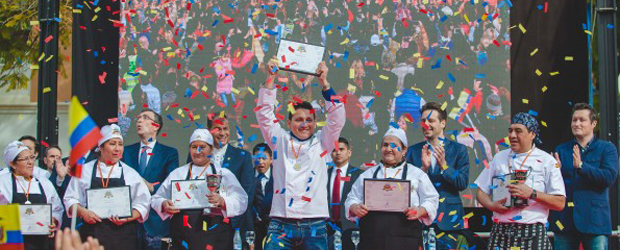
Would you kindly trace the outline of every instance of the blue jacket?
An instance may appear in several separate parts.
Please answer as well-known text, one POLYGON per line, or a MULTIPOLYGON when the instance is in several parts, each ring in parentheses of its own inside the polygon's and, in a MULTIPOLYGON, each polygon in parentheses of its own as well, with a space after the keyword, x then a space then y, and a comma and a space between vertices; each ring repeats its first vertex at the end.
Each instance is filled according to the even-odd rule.
MULTIPOLYGON (((440 196, 440 200, 445 199, 439 205, 437 214, 444 214, 441 222, 437 222, 437 226, 444 231, 451 231, 458 230, 463 228, 462 218, 464 213, 463 206, 459 193, 468 187, 469 177, 469 156, 466 146, 456 142, 445 140, 444 144, 446 158, 446 162, 449 167, 441 173, 441 165, 434 168, 429 168, 428 174, 431 181, 435 186, 440 196), (456 214, 451 216, 449 215, 451 211, 456 211, 456 214), (458 223, 460 225, 455 227, 458 223)), ((412 164, 417 167, 422 167, 421 157, 422 149, 426 142, 422 142, 409 147, 407 154, 407 162, 412 164)))
MULTIPOLYGON (((270 213, 273 195, 273 182, 274 182, 272 173, 270 173, 269 179, 265 186, 264 196, 262 200, 259 199, 259 193, 256 193, 260 190, 256 189, 255 198, 252 205, 252 212, 254 223, 259 223, 259 216, 262 222, 267 222, 271 219, 269 218, 270 213)), ((255 177, 255 182, 258 189, 258 177, 255 177)))
POLYGON ((563 211, 552 211, 551 216, 549 221, 551 226, 552 231, 557 232, 577 231, 583 233, 601 235, 607 235, 611 234, 611 218, 609 198, 609 189, 614 183, 618 174, 618 153, 616 148, 612 143, 598 139, 594 137, 585 150, 581 150, 582 167, 580 170, 573 167, 573 147, 577 142, 572 140, 556 147, 555 152, 558 152, 561 163, 561 168, 566 190, 566 202, 572 202, 574 207, 566 205, 563 211), (560 221, 564 228, 560 230, 555 222, 560 221))
MULTIPOLYGON (((172 171, 179 167, 178 151, 174 148, 156 142, 144 173, 139 171, 139 156, 141 152, 140 142, 133 144, 125 147, 122 161, 134 169, 147 181, 151 183, 162 183, 172 171)), ((144 229, 149 236, 168 236, 169 230, 169 220, 163 221, 161 219, 153 209, 151 209, 148 218, 144 223, 144 229)), ((154 194, 158 189, 160 184, 154 186, 154 194)))

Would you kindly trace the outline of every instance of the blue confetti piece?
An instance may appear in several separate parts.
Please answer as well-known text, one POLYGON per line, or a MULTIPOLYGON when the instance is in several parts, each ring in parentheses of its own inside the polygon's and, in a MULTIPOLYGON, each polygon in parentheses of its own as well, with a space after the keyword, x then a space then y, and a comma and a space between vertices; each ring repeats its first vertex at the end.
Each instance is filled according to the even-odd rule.
POLYGON ((174 120, 171 115, 167 115, 166 117, 170 120, 172 120, 170 121, 174 120))
POLYGON ((266 29, 265 32, 266 33, 270 35, 274 35, 274 36, 279 34, 280 33, 269 29, 266 29))
POLYGON ((540 10, 544 9, 543 8, 543 5, 539 5, 536 7, 540 10))
POLYGON ((277 137, 273 136, 272 139, 272 144, 274 144, 275 145, 277 141, 277 137))
POLYGON ((311 237, 316 237, 317 229, 315 226, 312 226, 311 231, 311 237))
POLYGON ((482 215, 482 221, 483 219, 482 224, 482 226, 485 226, 486 224, 487 219, 485 215, 482 215))
POLYGON ((310 189, 310 187, 308 186, 305 191, 308 192, 310 189))
POLYGON ((441 17, 440 21, 443 23, 444 22, 448 19, 448 16, 447 15, 443 15, 445 16, 441 17))
POLYGON ((529 110, 528 113, 529 114, 535 117, 539 116, 538 115, 538 112, 533 110, 529 110))
POLYGON ((248 142, 252 142, 256 140, 257 139, 257 135, 255 134, 251 135, 248 139, 248 142))
POLYGON ((457 81, 456 80, 454 76, 450 73, 447 74, 448 77, 453 83, 457 81))
POLYGON ((184 97, 190 97, 192 94, 192 92, 190 88, 187 88, 185 92, 184 97))
POLYGON ((435 183, 434 184, 435 187, 440 187, 441 186, 441 182, 437 182, 435 183))
POLYGON ((395 143, 390 143, 390 147, 392 148, 396 148, 397 147, 395 143))
POLYGON ((232 9, 236 8, 234 7, 236 6, 231 3, 228 3, 228 6, 232 9))
POLYGON ((191 50, 187 48, 186 49, 186 57, 192 56, 191 55, 191 50))
POLYGON ((522 218, 522 216, 520 215, 516 215, 518 216, 514 216, 512 219, 512 220, 517 221, 521 220, 522 218))
POLYGON ((281 192, 280 193, 280 194, 284 194, 286 190, 286 188, 283 188, 281 192))
POLYGON ((81 9, 84 7, 80 4, 76 4, 76 8, 81 9))
POLYGON ((192 124, 189 124, 183 127, 184 128, 188 128, 192 126, 192 124))
POLYGON ((291 198, 288 206, 291 207, 293 203, 293 198, 291 198))
POLYGON ((214 224, 214 225, 208 228, 208 230, 211 230, 218 226, 218 224, 214 224))
POLYGON ((258 68, 258 64, 255 63, 252 68, 251 73, 251 74, 255 74, 258 68))
POLYGON ((334 167, 335 166, 336 166, 334 162, 327 162, 326 165, 334 167))
POLYGON ((347 61, 349 56, 349 52, 347 51, 345 51, 343 59, 343 61, 347 61))
POLYGON ((372 105, 374 101, 374 98, 372 99, 366 104, 366 108, 369 109, 372 105))
POLYGON ((457 218, 458 220, 458 215, 456 214, 452 217, 451 221, 452 223, 456 222, 457 218))
POLYGON ((512 8, 513 6, 512 2, 510 0, 506 0, 506 1, 508 5, 508 6, 512 8))
POLYGON ((95 6, 97 6, 99 1, 100 0, 95 0, 93 4, 95 6))
POLYGON ((22 64, 22 62, 19 57, 16 57, 17 60, 19 64, 22 64))
POLYGON ((469 186, 470 189, 474 189, 478 188, 477 184, 473 183, 469 184, 469 186))
POLYGON ((431 70, 432 70, 436 69, 441 68, 441 64, 442 60, 443 59, 439 58, 436 63, 436 64, 431 66, 431 70))
POLYGON ((59 18, 54 18, 53 20, 59 23, 61 22, 61 19, 59 18))
POLYGON ((186 241, 182 241, 182 244, 185 249, 188 249, 188 243, 186 241))
POLYGON ((272 8, 272 10, 276 10, 277 6, 278 5, 273 5, 272 8))
POLYGON ((341 68, 341 64, 338 62, 337 61, 335 65, 336 67, 337 68, 341 68))
POLYGON ((609 29, 613 29, 614 27, 614 25, 610 23, 611 24, 608 24, 605 26, 609 29))
POLYGON ((218 7, 213 7, 213 11, 218 14, 220 14, 220 11, 218 7))
POLYGON ((273 151, 273 158, 274 160, 277 159, 277 151, 273 151))
POLYGON ((475 164, 480 164, 480 160, 477 158, 475 158, 475 164))
POLYGON ((475 74, 475 78, 479 79, 483 79, 486 78, 486 74, 475 74))
POLYGON ((324 31, 327 32, 331 29, 332 29, 333 25, 334 24, 330 23, 324 26, 324 31))
POLYGON ((487 53, 483 52, 477 55, 478 64, 482 66, 484 66, 487 62, 488 60, 487 53))
POLYGON ((482 3, 482 7, 486 7, 488 5, 488 1, 487 3, 486 1, 482 3))
POLYGON ((213 24, 212 22, 212 27, 215 27, 218 23, 219 22, 216 18, 216 20, 214 20, 213 24))
POLYGON ((395 122, 390 122, 390 126, 394 127, 394 128, 398 129, 401 127, 395 122))
POLYGON ((94 57, 98 57, 98 51, 93 51, 94 57))
POLYGON ((311 183, 313 179, 313 177, 309 177, 308 183, 311 183))
POLYGON ((104 60, 103 60, 99 63, 103 65, 107 62, 104 60))

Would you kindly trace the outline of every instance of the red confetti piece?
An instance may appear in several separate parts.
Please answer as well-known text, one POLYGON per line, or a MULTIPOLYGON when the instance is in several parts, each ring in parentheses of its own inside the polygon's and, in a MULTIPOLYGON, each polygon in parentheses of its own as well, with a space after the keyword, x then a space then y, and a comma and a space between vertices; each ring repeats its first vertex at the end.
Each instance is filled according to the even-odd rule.
MULTIPOLYGON (((289 50, 294 53, 296 51, 291 47, 290 46, 288 47, 289 50)), ((303 79, 303 78, 302 78, 303 79)), ((303 80, 302 80, 303 81, 303 80)))
POLYGON ((441 222, 444 214, 444 212, 441 212, 438 217, 437 220, 439 222, 441 222))
POLYGON ((148 108, 148 104, 147 103, 143 103, 143 107, 146 108, 148 108))
POLYGON ((303 196, 300 198, 304 201, 306 201, 311 202, 311 198, 303 196))
POLYGON ((117 123, 118 122, 118 118, 109 118, 108 121, 108 123, 117 123))
POLYGON ((167 135, 166 131, 165 133, 164 131, 162 134, 162 137, 166 137, 167 135))
POLYGON ((42 140, 43 141, 40 141, 43 146, 47 148, 48 146, 49 148, 49 144, 46 142, 42 140))
POLYGON ((186 192, 184 193, 188 199, 191 199, 191 196, 186 192))
POLYGON ((275 15, 271 13, 266 13, 266 16, 269 18, 275 18, 275 15))
POLYGON ((230 219, 227 217, 223 219, 223 221, 225 224, 229 224, 230 223, 230 219))
POLYGON ((365 5, 365 3, 364 2, 360 2, 357 6, 357 7, 361 7, 365 5))
POLYGON ((49 36, 46 38, 45 38, 44 42, 47 43, 49 43, 52 39, 53 41, 53 36, 51 35, 49 36))
POLYGON ((280 239, 286 236, 286 233, 284 233, 276 238, 280 239))
POLYGON ((463 225, 465 229, 468 229, 469 228, 468 219, 470 218, 463 218, 463 225))
POLYGON ((498 48, 500 45, 500 44, 497 40, 493 40, 493 42, 498 48))
POLYGON ((45 225, 40 222, 35 223, 41 227, 45 227, 43 226, 45 225))
POLYGON ((187 3, 187 10, 190 11, 192 6, 191 2, 189 3, 187 3))
POLYGON ((179 182, 175 183, 176 189, 177 187, 177 192, 180 192, 181 189, 179 183, 177 183, 179 182))
POLYGON ((472 199, 472 195, 466 194, 461 196, 463 197, 463 198, 471 200, 472 199))
POLYGON ((206 248, 206 250, 213 250, 213 247, 211 245, 207 245, 206 248))
POLYGON ((323 157, 328 153, 327 150, 324 150, 320 155, 321 159, 323 157))
POLYGON ((453 61, 452 60, 450 55, 446 55, 446 57, 449 61, 453 61))
POLYGON ((187 227, 192 228, 188 221, 189 219, 188 215, 184 215, 183 220, 184 226, 187 227))
POLYGON ((281 59, 284 64, 286 62, 286 58, 285 55, 282 55, 281 59))

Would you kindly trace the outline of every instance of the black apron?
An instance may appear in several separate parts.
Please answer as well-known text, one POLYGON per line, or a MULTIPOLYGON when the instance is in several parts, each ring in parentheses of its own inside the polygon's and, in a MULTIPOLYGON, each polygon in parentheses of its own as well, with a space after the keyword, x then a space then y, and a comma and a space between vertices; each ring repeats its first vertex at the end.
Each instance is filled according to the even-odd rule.
MULTIPOLYGON (((422 243, 422 226, 419 220, 407 220, 406 214, 398 212, 386 212, 370 211, 367 215, 361 218, 359 222, 360 234, 360 239, 359 250, 391 250, 396 249, 403 250, 407 249, 418 250, 422 243)), ((406 180, 408 165, 405 163, 401 180, 406 180)), ((374 173, 373 178, 376 179, 380 167, 374 173)))
MULTIPOLYGON (((79 230, 83 241, 88 236, 98 239, 101 245, 105 247, 105 249, 124 250, 135 250, 137 247, 137 236, 138 222, 134 221, 118 226, 107 219, 102 219, 102 222, 93 224, 84 223, 79 230)), ((102 184, 103 176, 98 178, 96 177, 99 161, 96 161, 93 169, 90 189, 97 189, 104 188, 102 184)), ((119 162, 119 168, 121 171, 121 178, 109 178, 108 188, 126 186, 122 164, 119 162)))
MULTIPOLYGON (((224 223, 224 216, 215 216, 203 215, 203 209, 191 209, 189 210, 182 210, 178 213, 172 216, 170 226, 170 235, 172 239, 172 246, 174 250, 181 250, 185 249, 194 250, 204 250, 208 244, 215 250, 233 250, 233 239, 234 231, 230 223, 224 223), (184 226, 184 218, 187 217, 187 222, 189 226, 184 226), (207 226, 206 231, 202 230, 205 222, 207 226)), ((213 174, 217 173, 213 164, 210 164, 213 174)), ((189 170, 185 180, 190 180, 189 170)))
MULTIPOLYGON (((12 203, 15 203, 24 205, 26 201, 30 201, 32 205, 37 205, 48 204, 46 194, 39 180, 39 187, 41 194, 29 194, 28 199, 24 193, 17 193, 17 181, 15 175, 11 174, 12 178, 12 193, 13 191, 12 203)), ((49 249, 53 249, 53 238, 49 238, 48 235, 23 235, 24 243, 24 249, 29 250, 49 249)))

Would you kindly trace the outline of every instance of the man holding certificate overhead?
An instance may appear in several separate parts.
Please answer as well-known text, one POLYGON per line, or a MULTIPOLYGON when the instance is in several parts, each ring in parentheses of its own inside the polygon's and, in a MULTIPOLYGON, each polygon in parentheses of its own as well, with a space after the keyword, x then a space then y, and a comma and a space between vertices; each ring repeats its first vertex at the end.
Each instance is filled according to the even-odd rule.
POLYGON ((360 250, 403 249, 417 249, 423 244, 422 237, 422 221, 426 226, 431 225, 437 214, 439 195, 426 173, 419 168, 407 163, 405 158, 408 142, 405 132, 399 128, 391 127, 384 136, 381 145, 382 160, 379 165, 369 169, 359 176, 352 188, 345 203, 345 211, 348 211, 347 219, 354 221, 359 219, 360 235, 360 250))
POLYGON ((537 249, 553 249, 552 245, 547 236, 546 224, 550 209, 561 211, 565 204, 565 187, 561 172, 554 157, 534 146, 534 141, 540 142, 538 138, 538 121, 528 113, 518 113, 513 118, 509 130, 510 148, 502 151, 495 155, 488 168, 485 168, 475 181, 478 187, 477 196, 477 201, 485 207, 493 212, 493 224, 490 234, 488 249, 509 249, 518 248, 522 250, 537 249))
POLYGON ((274 181, 273 186, 274 191, 270 215, 271 219, 265 242, 265 249, 300 249, 323 250, 327 249, 327 237, 326 220, 329 216, 327 193, 328 173, 324 156, 334 149, 346 120, 344 105, 337 100, 336 93, 327 81, 327 68, 323 62, 317 65, 316 71, 323 96, 326 101, 325 108, 327 115, 326 125, 320 131, 315 134, 315 129, 317 125, 314 109, 309 102, 296 102, 282 105, 288 112, 288 118, 286 122, 291 132, 282 128, 278 121, 286 119, 281 114, 276 115, 275 110, 277 90, 274 85, 275 73, 277 69, 275 63, 271 61, 268 68, 270 75, 265 84, 260 90, 256 111, 257 120, 265 140, 274 152, 272 172, 274 181), (284 233, 288 237, 281 237, 284 233))
POLYGON ((99 155, 98 159, 86 163, 82 168, 81 178, 72 178, 65 193, 64 202, 68 214, 71 218, 73 206, 77 206, 77 216, 84 221, 79 233, 84 238, 91 236, 99 240, 106 249, 137 249, 137 237, 138 223, 143 223, 148 216, 151 195, 141 176, 132 168, 120 161, 123 154, 123 140, 119 126, 112 124, 101 128, 102 137, 98 143, 98 149, 99 155))
POLYGON ((234 232, 229 218, 243 214, 247 210, 248 197, 242 186, 231 171, 225 168, 216 169, 215 165, 211 162, 211 156, 213 149, 213 138, 208 129, 196 129, 190 139, 190 152, 191 162, 174 170, 165 180, 153 197, 151 206, 163 220, 170 218, 170 233, 173 249, 187 249, 194 250, 215 249, 232 250, 234 232))
POLYGON ((54 232, 62 221, 63 208, 60 199, 57 194, 52 183, 48 180, 43 178, 39 179, 33 176, 34 165, 35 157, 33 153, 27 146, 20 142, 15 141, 8 144, 4 151, 4 160, 6 165, 9 166, 9 171, 0 175, 0 204, 8 204, 13 203, 20 204, 20 208, 21 232, 24 236, 24 245, 25 249, 53 249, 53 242, 54 232))

